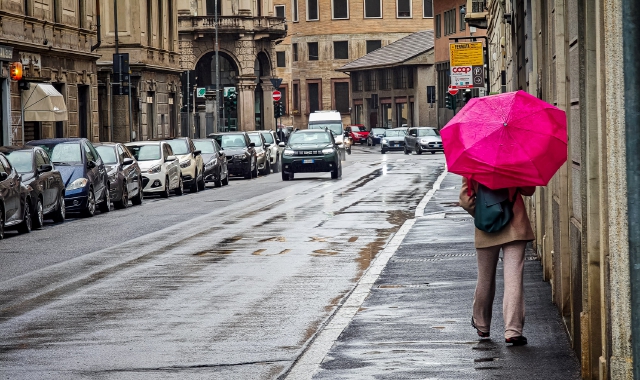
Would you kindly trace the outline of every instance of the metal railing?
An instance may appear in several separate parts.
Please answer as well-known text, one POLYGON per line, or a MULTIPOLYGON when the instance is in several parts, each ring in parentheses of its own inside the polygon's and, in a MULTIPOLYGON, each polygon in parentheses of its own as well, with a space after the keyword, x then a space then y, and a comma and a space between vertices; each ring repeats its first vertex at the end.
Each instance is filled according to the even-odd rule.
MULTIPOLYGON (((283 19, 274 17, 251 17, 229 16, 218 16, 218 24, 220 32, 244 30, 246 31, 257 30, 266 30, 280 32, 284 33, 286 29, 286 23, 283 19)), ((214 16, 179 16, 178 26, 181 31, 215 29, 216 25, 214 16)))

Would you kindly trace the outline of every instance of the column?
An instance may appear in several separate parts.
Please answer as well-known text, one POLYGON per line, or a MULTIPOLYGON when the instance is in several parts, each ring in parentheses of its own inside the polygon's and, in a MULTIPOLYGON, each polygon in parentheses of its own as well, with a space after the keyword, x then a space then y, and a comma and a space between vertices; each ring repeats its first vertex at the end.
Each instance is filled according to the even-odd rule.
POLYGON ((238 110, 238 129, 245 131, 255 130, 255 85, 255 76, 245 76, 238 78, 237 86, 238 90, 237 104, 238 110))
POLYGON ((264 128, 266 130, 274 130, 276 123, 274 117, 274 111, 272 94, 274 90, 273 86, 271 85, 269 77, 262 77, 261 79, 262 83, 261 84, 263 92, 263 108, 264 114, 262 115, 264 128))

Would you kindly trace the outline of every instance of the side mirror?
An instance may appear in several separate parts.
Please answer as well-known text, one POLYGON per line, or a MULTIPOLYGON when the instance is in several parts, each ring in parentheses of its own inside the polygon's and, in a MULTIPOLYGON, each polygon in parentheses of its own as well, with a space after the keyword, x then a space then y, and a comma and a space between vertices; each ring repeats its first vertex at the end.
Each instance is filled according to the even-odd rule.
POLYGON ((284 142, 279 142, 278 146, 284 148, 286 145, 284 142))
POLYGON ((251 142, 249 145, 249 147, 254 147, 255 149, 255 145, 256 146, 254 142, 251 142))
POLYGON ((48 172, 53 170, 53 166, 50 164, 43 164, 38 167, 38 172, 42 173, 44 172, 48 172))
POLYGON ((93 161, 88 161, 87 163, 87 167, 90 169, 92 169, 96 167, 96 163, 93 161))
POLYGON ((268 148, 272 145, 270 143, 265 143, 265 148, 268 148))
POLYGON ((128 166, 133 164, 134 162, 135 161, 131 158, 125 158, 123 161, 123 166, 128 166))
POLYGON ((178 158, 174 155, 172 155, 168 156, 165 160, 165 162, 176 161, 177 159, 178 158))
POLYGON ((0 172, 0 181, 3 181, 7 179, 8 177, 8 173, 7 173, 3 171, 4 172, 0 172))
POLYGON ((201 150, 195 150, 193 153, 194 156, 197 156, 201 154, 201 150))

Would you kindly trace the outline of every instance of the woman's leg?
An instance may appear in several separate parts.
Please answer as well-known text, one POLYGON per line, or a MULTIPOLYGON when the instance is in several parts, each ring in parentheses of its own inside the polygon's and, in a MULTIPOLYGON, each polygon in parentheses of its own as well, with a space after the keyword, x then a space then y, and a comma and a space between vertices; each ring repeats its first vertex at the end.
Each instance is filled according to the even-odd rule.
POLYGON ((496 282, 496 268, 499 256, 501 246, 495 246, 493 247, 476 249, 477 253, 478 275, 477 283, 473 303, 473 316, 477 329, 483 332, 489 332, 491 323, 492 313, 492 308, 495 294, 496 282))
POLYGON ((524 241, 517 241, 503 245, 504 265, 504 288, 503 313, 505 324, 505 338, 510 338, 522 335, 525 311, 523 285, 524 256, 526 244, 524 241))

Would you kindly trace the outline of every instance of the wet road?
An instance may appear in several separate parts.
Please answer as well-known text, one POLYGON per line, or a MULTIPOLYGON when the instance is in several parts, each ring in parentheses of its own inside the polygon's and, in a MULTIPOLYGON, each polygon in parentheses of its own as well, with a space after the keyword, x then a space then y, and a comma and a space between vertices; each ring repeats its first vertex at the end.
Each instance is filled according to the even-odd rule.
POLYGON ((380 154, 378 149, 356 147, 345 163, 342 180, 332 181, 328 175, 297 175, 295 181, 282 182, 279 173, 249 181, 235 180, 227 187, 163 200, 153 199, 138 207, 50 226, 28 235, 15 235, 2 242, 2 263, 0 271, 0 377, 15 379, 63 378, 122 379, 170 378, 273 379, 290 367, 375 257, 406 219, 412 218, 416 207, 443 169, 443 155, 380 154))

